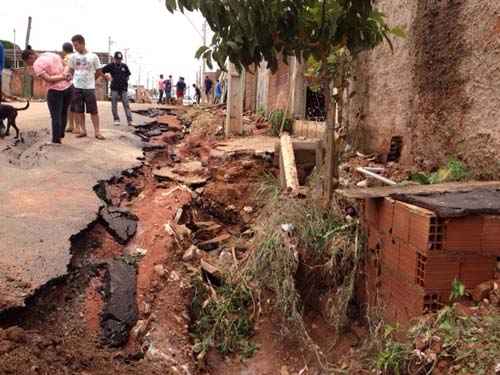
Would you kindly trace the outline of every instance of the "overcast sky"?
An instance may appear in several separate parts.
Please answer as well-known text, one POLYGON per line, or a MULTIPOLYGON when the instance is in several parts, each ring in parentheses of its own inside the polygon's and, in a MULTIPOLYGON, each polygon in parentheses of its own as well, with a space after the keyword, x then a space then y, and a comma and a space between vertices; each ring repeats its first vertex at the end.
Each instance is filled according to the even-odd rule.
POLYGON ((141 83, 145 85, 149 72, 150 82, 157 81, 160 73, 167 75, 172 74, 176 80, 178 76, 185 76, 189 83, 193 83, 202 63, 194 58, 195 52, 202 43, 201 35, 203 20, 201 14, 190 14, 186 17, 180 13, 173 15, 166 10, 163 0, 16 0, 12 1, 0 0, 3 4, 0 8, 0 39, 12 41, 15 28, 17 44, 24 48, 28 16, 33 16, 32 29, 30 43, 35 50, 59 50, 64 42, 70 40, 73 35, 79 33, 85 36, 88 49, 94 52, 106 52, 108 48, 108 37, 111 36, 113 42, 112 51, 128 49, 128 62, 133 73, 130 83, 137 84, 139 76, 139 62, 141 62, 141 83))

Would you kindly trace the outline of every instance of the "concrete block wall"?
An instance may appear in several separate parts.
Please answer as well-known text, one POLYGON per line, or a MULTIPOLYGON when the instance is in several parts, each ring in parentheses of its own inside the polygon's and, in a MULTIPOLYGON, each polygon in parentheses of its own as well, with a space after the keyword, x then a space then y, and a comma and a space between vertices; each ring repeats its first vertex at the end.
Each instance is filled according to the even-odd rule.
POLYGON ((418 164, 428 169, 444 164, 451 157, 461 158, 469 164, 480 178, 500 178, 500 128, 497 121, 500 115, 500 69, 497 58, 500 51, 500 2, 479 0, 380 0, 376 3, 386 13, 389 24, 403 26, 408 34, 406 38, 395 40, 393 53, 387 45, 378 46, 374 51, 364 53, 359 60, 355 72, 354 89, 357 93, 352 102, 351 123, 356 129, 366 151, 387 152, 392 136, 402 136, 404 144, 402 162, 408 164, 418 164))

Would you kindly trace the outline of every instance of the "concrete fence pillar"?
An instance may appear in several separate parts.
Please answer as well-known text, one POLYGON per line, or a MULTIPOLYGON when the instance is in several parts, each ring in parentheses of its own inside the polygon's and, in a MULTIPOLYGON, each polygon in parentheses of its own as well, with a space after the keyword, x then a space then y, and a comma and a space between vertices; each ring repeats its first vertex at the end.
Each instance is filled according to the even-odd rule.
POLYGON ((244 78, 244 72, 239 72, 234 65, 234 64, 229 63, 228 82, 227 109, 225 132, 226 137, 234 135, 241 135, 243 132, 242 116, 243 112, 244 84, 243 86, 244 78))

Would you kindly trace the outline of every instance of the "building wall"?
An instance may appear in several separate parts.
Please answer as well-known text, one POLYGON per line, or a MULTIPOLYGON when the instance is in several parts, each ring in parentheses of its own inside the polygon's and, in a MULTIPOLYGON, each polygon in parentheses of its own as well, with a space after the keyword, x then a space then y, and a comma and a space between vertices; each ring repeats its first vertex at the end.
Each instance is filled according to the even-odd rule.
POLYGON ((271 75, 269 79, 268 102, 268 111, 271 112, 277 110, 287 110, 289 106, 290 76, 290 66, 282 62, 279 65, 277 72, 271 75))
POLYGON ((245 74, 245 81, 244 85, 245 89, 244 98, 244 111, 251 111, 255 112, 257 109, 257 73, 252 71, 245 71, 244 76, 245 74))
POLYGON ((392 136, 402 136, 404 144, 402 161, 409 164, 415 162, 424 168, 429 169, 444 163, 451 157, 458 157, 464 160, 484 178, 500 177, 500 165, 498 161, 500 141, 500 128, 498 121, 500 114, 500 65, 498 55, 500 51, 500 2, 479 0, 379 0, 378 4, 387 16, 389 24, 404 26, 408 34, 406 38, 394 41, 394 53, 385 45, 363 55, 358 61, 353 88, 356 93, 351 104, 351 122, 360 143, 368 151, 387 152, 392 136))
MULTIPOLYGON (((24 68, 12 70, 9 89, 10 95, 17 96, 24 96, 23 86, 24 78, 24 68)), ((32 93, 31 97, 38 99, 46 99, 47 95, 47 87, 45 82, 39 78, 33 76, 32 93)), ((106 100, 106 82, 99 78, 96 83, 96 95, 98 100, 106 100)))

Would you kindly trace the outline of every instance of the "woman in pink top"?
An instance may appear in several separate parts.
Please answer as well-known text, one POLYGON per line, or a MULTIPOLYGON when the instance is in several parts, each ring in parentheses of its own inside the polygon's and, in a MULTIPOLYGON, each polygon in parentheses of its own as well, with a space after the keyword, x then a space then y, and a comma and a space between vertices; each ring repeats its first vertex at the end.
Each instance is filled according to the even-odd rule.
POLYGON ((61 139, 64 138, 68 115, 68 109, 71 103, 72 96, 71 83, 71 78, 66 71, 62 58, 58 55, 50 52, 39 55, 29 47, 22 53, 22 59, 28 66, 32 66, 36 76, 44 80, 48 86, 47 101, 52 120, 52 144, 61 144, 61 139))

